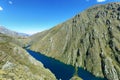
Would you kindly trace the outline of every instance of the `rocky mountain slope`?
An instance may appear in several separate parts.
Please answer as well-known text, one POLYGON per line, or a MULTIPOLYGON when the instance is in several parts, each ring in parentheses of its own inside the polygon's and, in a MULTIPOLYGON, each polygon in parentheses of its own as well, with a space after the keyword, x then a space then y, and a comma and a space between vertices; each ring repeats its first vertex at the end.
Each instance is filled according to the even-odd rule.
POLYGON ((13 38, 9 36, 3 35, 5 34, 0 34, 0 80, 56 80, 55 76, 47 69, 44 68, 43 64, 37 61, 28 54, 25 50, 14 43, 13 38))
POLYGON ((34 36, 33 34, 33 37, 35 38, 31 38, 31 49, 35 51, 40 52, 48 56, 52 57, 61 61, 67 64, 70 64, 74 66, 81 67, 82 67, 90 72, 96 76, 108 78, 106 79, 111 80, 120 80, 120 3, 111 3, 104 5, 100 5, 92 7, 81 13, 76 15, 76 16, 69 20, 52 28, 52 29, 45 31, 34 36))

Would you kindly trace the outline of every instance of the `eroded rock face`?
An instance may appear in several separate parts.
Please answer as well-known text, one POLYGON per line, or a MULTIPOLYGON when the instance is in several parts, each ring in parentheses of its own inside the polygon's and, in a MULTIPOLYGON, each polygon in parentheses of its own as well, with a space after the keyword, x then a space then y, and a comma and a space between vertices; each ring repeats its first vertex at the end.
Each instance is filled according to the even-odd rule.
MULTIPOLYGON (((106 58, 102 60, 103 65, 102 66, 104 70, 103 71, 104 75, 106 75, 107 79, 112 80, 119 80, 119 74, 118 76, 119 73, 117 73, 117 70, 116 68, 120 68, 116 65, 116 66, 113 65, 115 64, 111 62, 113 61, 109 58, 106 58)), ((119 69, 118 71, 119 72, 119 69)))
POLYGON ((52 57, 61 61, 67 64, 72 64, 70 65, 82 67, 87 70, 91 72, 93 74, 100 77, 105 77, 109 80, 120 80, 120 26, 120 19, 119 21, 120 12, 119 7, 120 9, 120 3, 108 3, 110 4, 103 5, 99 5, 91 8, 77 15, 73 18, 63 23, 58 25, 51 29, 40 34, 35 35, 34 37, 36 37, 37 41, 34 39, 31 40, 33 41, 31 47, 32 50, 40 52, 48 56, 52 57))
POLYGON ((23 49, 17 45, 12 42, 10 37, 3 35, 4 34, 0 34, 1 41, 0 42, 0 80, 56 80, 55 76, 49 70, 44 68, 43 64, 37 61, 33 58, 23 49), (6 40, 1 40, 4 39, 5 39, 5 37, 7 38, 7 42, 6 40))

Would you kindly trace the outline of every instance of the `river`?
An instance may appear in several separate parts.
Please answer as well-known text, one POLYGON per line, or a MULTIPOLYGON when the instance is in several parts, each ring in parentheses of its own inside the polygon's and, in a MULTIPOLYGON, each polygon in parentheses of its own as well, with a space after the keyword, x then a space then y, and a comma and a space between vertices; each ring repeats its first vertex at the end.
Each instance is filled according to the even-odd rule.
MULTIPOLYGON (((52 58, 46 56, 40 53, 32 51, 33 50, 28 50, 27 48, 27 52, 37 60, 43 63, 44 67, 50 69, 52 73, 54 73, 57 79, 64 80, 68 80, 73 76, 75 72, 75 68, 73 66, 65 64, 59 61, 52 58)), ((78 76, 82 78, 84 80, 108 80, 106 79, 96 77, 89 72, 85 70, 82 68, 78 68, 78 76)))

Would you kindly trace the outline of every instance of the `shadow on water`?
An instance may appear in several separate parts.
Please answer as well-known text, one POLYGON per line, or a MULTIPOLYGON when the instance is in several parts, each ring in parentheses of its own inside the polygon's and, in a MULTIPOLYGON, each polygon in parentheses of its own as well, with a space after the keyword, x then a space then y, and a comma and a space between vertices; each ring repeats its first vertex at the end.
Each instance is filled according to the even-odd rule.
MULTIPOLYGON (((50 69, 52 73, 54 73, 57 79, 65 80, 69 80, 74 74, 75 72, 75 68, 73 66, 69 65, 67 65, 59 61, 52 58, 46 56, 37 52, 35 52, 31 50, 28 50, 27 48, 27 52, 36 59, 42 62, 44 66, 44 67, 50 69)), ((94 76, 89 72, 81 68, 78 68, 78 76, 79 76, 84 80, 105 80, 107 79, 98 78, 94 76)))

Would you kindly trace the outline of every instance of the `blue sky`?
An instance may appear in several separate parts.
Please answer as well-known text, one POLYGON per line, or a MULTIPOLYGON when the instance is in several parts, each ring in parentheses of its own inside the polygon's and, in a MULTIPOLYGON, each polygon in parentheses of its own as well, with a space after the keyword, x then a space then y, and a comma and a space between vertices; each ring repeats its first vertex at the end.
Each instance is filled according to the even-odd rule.
POLYGON ((56 25, 65 21, 71 18, 77 14, 90 7, 91 6, 98 4, 104 4, 109 2, 120 1, 120 0, 0 0, 0 25, 4 26, 9 29, 20 32, 31 34, 45 30, 55 26, 56 25))

